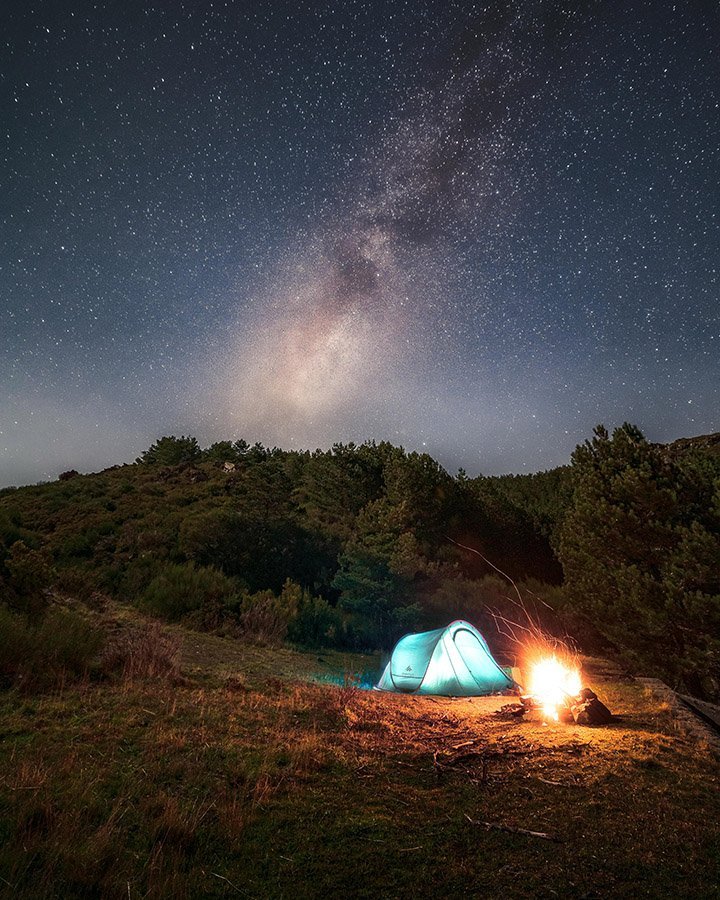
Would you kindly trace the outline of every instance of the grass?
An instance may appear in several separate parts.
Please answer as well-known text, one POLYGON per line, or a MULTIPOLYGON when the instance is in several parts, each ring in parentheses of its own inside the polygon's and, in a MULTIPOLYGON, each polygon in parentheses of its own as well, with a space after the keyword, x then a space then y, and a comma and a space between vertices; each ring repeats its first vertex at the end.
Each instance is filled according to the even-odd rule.
POLYGON ((372 668, 373 659, 260 648, 173 628, 167 631, 183 641, 180 679, 117 678, 26 696, 14 691, 0 694, 0 892, 13 897, 293 897, 424 897, 465 895, 495 897, 715 897, 720 873, 720 798, 717 761, 707 749, 677 730, 669 711, 636 685, 597 667, 588 679, 622 721, 608 728, 590 729, 504 721, 490 714, 491 702, 384 695, 309 681, 310 676, 372 668), (551 834, 558 843, 470 824, 489 822, 551 834))

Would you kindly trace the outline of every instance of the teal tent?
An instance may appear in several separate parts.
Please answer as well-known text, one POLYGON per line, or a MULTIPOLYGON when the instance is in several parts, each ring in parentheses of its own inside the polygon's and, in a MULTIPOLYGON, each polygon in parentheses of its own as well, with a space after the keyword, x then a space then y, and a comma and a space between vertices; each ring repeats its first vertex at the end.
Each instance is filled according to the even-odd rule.
POLYGON ((428 632, 406 635, 399 640, 394 649, 390 660, 377 686, 379 690, 407 693, 449 696, 478 696, 511 689, 515 682, 495 662, 485 640, 475 627, 467 622, 458 620, 443 628, 428 632))

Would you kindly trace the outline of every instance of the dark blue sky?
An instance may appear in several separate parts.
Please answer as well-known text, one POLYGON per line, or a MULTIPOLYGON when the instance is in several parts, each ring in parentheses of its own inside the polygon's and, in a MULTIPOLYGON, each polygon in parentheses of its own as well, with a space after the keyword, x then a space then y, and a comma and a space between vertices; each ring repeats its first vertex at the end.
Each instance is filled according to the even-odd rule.
POLYGON ((715 3, 369 3, 9 3, 1 14, 0 94, 2 157, 0 172, 0 485, 39 480, 71 467, 88 470, 132 459, 161 433, 194 433, 203 444, 226 437, 310 449, 340 440, 386 439, 432 453, 449 468, 478 472, 531 471, 560 464, 597 423, 635 422, 655 441, 719 429, 718 177, 720 170, 720 13, 715 3))

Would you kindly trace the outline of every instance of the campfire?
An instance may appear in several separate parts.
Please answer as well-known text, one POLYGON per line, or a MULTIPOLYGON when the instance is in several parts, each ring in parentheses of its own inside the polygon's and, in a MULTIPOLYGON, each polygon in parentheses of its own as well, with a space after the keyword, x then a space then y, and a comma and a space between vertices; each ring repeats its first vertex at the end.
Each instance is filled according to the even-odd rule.
POLYGON ((579 668, 571 662, 566 662, 560 659, 555 655, 544 657, 533 663, 530 670, 530 676, 528 682, 529 694, 542 709, 544 714, 548 720, 559 721, 560 709, 568 705, 569 700, 579 694, 582 686, 579 668))
POLYGON ((502 707, 500 714, 516 718, 532 711, 541 713, 544 722, 587 725, 605 725, 612 721, 612 714, 591 689, 582 685, 580 666, 570 655, 556 653, 543 655, 530 661, 526 667, 528 675, 526 685, 528 693, 520 698, 521 702, 502 707))

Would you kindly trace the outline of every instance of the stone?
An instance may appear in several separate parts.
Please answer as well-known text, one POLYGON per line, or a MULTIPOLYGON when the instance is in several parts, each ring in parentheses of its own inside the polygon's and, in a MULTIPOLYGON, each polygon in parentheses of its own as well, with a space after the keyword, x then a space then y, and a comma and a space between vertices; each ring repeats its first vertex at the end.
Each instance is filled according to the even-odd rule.
POLYGON ((572 714, 574 719, 577 724, 591 726, 605 725, 610 723, 612 719, 612 715, 609 709, 596 697, 577 703, 572 706, 572 714))

